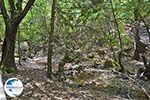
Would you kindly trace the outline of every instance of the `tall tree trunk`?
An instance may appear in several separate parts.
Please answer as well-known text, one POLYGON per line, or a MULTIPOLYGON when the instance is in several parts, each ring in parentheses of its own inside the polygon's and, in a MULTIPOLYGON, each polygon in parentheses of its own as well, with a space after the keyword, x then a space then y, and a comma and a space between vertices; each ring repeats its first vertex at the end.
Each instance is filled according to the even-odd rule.
POLYGON ((18 62, 20 66, 21 64, 21 58, 22 58, 20 45, 20 28, 18 26, 18 39, 17 37, 18 41, 17 43, 18 45, 18 53, 19 59, 18 62))
POLYGON ((9 28, 6 28, 5 33, 5 38, 3 43, 2 52, 3 52, 2 55, 1 64, 3 71, 10 72, 15 72, 16 70, 15 59, 14 57, 15 45, 17 30, 17 26, 14 25, 9 23, 10 24, 6 24, 10 26, 5 26, 9 28))
POLYGON ((120 72, 124 72, 124 70, 125 70, 123 65, 122 62, 122 55, 123 49, 123 45, 121 37, 121 32, 120 31, 118 22, 116 17, 115 10, 113 6, 113 4, 112 0, 110 0, 111 7, 114 20, 115 26, 116 24, 116 29, 118 33, 118 36, 120 49, 118 56, 118 65, 119 63, 121 70, 120 68, 120 72))
POLYGON ((135 47, 134 45, 135 50, 132 58, 134 60, 139 60, 140 58, 140 53, 138 49, 139 49, 138 43, 140 42, 140 37, 138 31, 138 29, 136 29, 136 33, 134 33, 135 37, 134 35, 135 41, 135 45, 134 43, 135 47))
POLYGON ((140 58, 139 45, 138 47, 139 44, 138 43, 140 42, 139 29, 139 10, 138 6, 134 8, 134 13, 133 11, 134 15, 134 22, 135 20, 134 24, 135 30, 134 35, 135 45, 134 43, 135 47, 134 45, 135 49, 132 59, 137 60, 141 59, 140 58))
POLYGON ((51 31, 49 33, 49 37, 48 50, 48 60, 47 64, 48 66, 47 75, 50 79, 51 78, 52 72, 52 63, 53 49, 53 44, 54 40, 53 42, 54 37, 53 39, 54 35, 54 29, 55 19, 55 15, 56 11, 55 13, 56 0, 53 0, 52 6, 51 19, 51 31))

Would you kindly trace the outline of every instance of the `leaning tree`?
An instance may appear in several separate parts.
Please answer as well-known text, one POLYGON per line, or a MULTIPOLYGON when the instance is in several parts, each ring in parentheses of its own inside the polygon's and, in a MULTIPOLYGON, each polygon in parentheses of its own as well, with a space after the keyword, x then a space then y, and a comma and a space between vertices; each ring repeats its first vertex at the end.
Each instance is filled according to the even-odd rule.
POLYGON ((3 71, 10 72, 16 72, 17 68, 16 69, 14 54, 15 50, 15 46, 17 31, 17 29, 19 25, 24 18, 27 14, 29 10, 35 1, 36 0, 24 0, 24 1, 28 1, 27 2, 24 8, 22 10, 22 6, 24 2, 23 1, 23 0, 0 0, 0 5, 1 13, 3 17, 5 25, 5 37, 3 42, 2 51, 1 64, 1 68, 3 71), (8 3, 6 2, 8 1, 8 3))

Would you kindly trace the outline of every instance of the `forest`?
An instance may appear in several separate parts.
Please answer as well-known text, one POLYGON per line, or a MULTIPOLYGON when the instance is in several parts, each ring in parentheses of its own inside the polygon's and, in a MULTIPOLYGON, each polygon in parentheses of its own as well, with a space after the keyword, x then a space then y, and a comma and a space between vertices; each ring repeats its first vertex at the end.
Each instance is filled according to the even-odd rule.
POLYGON ((0 100, 150 100, 150 0, 0 0, 0 100), (15 88, 20 88, 18 84, 11 90, 10 94, 5 90, 12 87, 6 87, 9 78, 15 78, 23 83, 23 91, 18 94, 14 94, 18 90, 12 90, 15 88), (15 91, 13 95, 9 95, 14 91, 15 91))

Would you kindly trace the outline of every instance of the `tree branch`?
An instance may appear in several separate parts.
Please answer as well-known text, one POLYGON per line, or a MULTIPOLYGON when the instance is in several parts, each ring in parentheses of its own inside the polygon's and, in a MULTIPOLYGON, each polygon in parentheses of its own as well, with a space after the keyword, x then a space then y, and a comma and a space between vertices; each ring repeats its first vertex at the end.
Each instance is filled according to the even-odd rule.
POLYGON ((35 1, 36 0, 29 0, 26 5, 22 12, 15 18, 15 24, 18 25, 26 15, 31 7, 35 1))
POLYGON ((16 9, 20 11, 18 12, 22 11, 22 4, 23 0, 17 0, 16 7, 18 8, 16 9))
POLYGON ((1 11, 3 18, 5 22, 6 25, 8 18, 9 20, 9 15, 8 14, 3 0, 1 0, 1 11))
POLYGON ((15 7, 14 0, 10 0, 8 1, 10 6, 11 12, 11 17, 13 17, 14 13, 16 8, 15 7))

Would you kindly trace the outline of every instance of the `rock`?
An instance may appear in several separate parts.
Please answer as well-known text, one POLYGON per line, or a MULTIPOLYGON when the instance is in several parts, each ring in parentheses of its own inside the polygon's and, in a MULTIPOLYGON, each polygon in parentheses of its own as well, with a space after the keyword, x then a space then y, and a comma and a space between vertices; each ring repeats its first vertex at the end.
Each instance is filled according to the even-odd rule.
POLYGON ((116 62, 112 60, 106 60, 103 65, 103 68, 106 69, 115 68, 113 69, 119 70, 120 68, 119 64, 116 62))
POLYGON ((94 58, 94 55, 95 54, 91 53, 90 54, 89 53, 87 57, 90 58, 94 58))

